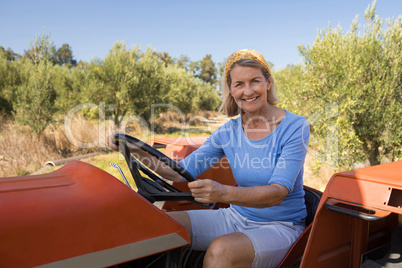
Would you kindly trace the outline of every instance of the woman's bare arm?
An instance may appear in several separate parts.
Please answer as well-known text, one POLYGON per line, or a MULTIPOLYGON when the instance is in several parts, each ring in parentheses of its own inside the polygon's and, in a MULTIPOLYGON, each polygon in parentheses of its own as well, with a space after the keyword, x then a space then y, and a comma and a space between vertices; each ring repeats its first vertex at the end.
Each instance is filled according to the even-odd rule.
POLYGON ((243 187, 227 186, 211 180, 205 179, 207 180, 200 180, 188 183, 188 185, 196 201, 207 203, 214 203, 219 202, 248 207, 261 208, 279 205, 289 193, 287 188, 278 184, 274 184, 263 186, 243 187))

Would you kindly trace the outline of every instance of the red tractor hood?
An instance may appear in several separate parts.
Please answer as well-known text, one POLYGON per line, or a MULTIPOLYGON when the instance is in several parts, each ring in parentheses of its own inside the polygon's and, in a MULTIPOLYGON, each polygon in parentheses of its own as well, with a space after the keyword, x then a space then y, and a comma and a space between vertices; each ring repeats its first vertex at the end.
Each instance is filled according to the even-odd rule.
POLYGON ((190 243, 187 231, 181 226, 160 210, 111 175, 91 165, 74 160, 64 167, 52 173, 41 175, 20 177, 0 178, 0 267, 104 267, 124 262, 185 245, 190 243))

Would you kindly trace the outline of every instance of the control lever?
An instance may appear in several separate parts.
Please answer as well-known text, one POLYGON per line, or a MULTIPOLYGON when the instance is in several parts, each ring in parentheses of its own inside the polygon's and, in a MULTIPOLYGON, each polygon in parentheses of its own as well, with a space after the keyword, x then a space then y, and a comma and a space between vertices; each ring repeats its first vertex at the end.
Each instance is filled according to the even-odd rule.
POLYGON ((112 162, 111 161, 110 166, 114 167, 118 169, 125 182, 128 187, 132 189, 129 183, 120 167, 120 166, 112 162))

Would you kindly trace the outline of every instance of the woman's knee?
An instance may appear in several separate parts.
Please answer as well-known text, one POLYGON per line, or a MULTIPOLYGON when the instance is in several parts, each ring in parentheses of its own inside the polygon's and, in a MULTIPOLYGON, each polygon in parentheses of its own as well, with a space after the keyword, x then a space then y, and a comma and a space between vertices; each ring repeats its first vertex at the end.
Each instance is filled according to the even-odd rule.
POLYGON ((224 256, 227 251, 230 252, 230 248, 231 246, 229 242, 223 237, 221 236, 222 237, 218 237, 213 240, 207 250, 207 255, 212 256, 210 257, 217 256, 224 256))
POLYGON ((243 234, 239 233, 232 233, 232 234, 221 236, 214 239, 208 248, 204 260, 204 264, 210 264, 210 266, 219 264, 224 265, 228 267, 243 267, 250 266, 254 258, 254 249, 252 244, 248 237, 243 234))

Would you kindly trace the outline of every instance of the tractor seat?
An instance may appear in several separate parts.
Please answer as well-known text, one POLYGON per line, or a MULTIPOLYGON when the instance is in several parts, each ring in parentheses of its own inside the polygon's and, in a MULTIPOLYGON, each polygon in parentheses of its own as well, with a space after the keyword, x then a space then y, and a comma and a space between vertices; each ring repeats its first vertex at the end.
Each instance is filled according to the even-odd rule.
POLYGON ((304 185, 305 197, 304 195, 307 214, 305 221, 305 225, 306 227, 310 225, 314 219, 322 194, 322 193, 309 187, 305 186, 304 185))
POLYGON ((307 186, 304 186, 303 188, 305 192, 305 202, 307 214, 305 221, 305 225, 306 227, 303 233, 299 237, 290 249, 287 254, 279 265, 278 268, 286 267, 291 266, 295 264, 300 262, 303 255, 304 251, 311 229, 311 228, 322 194, 320 191, 314 189, 307 186))

